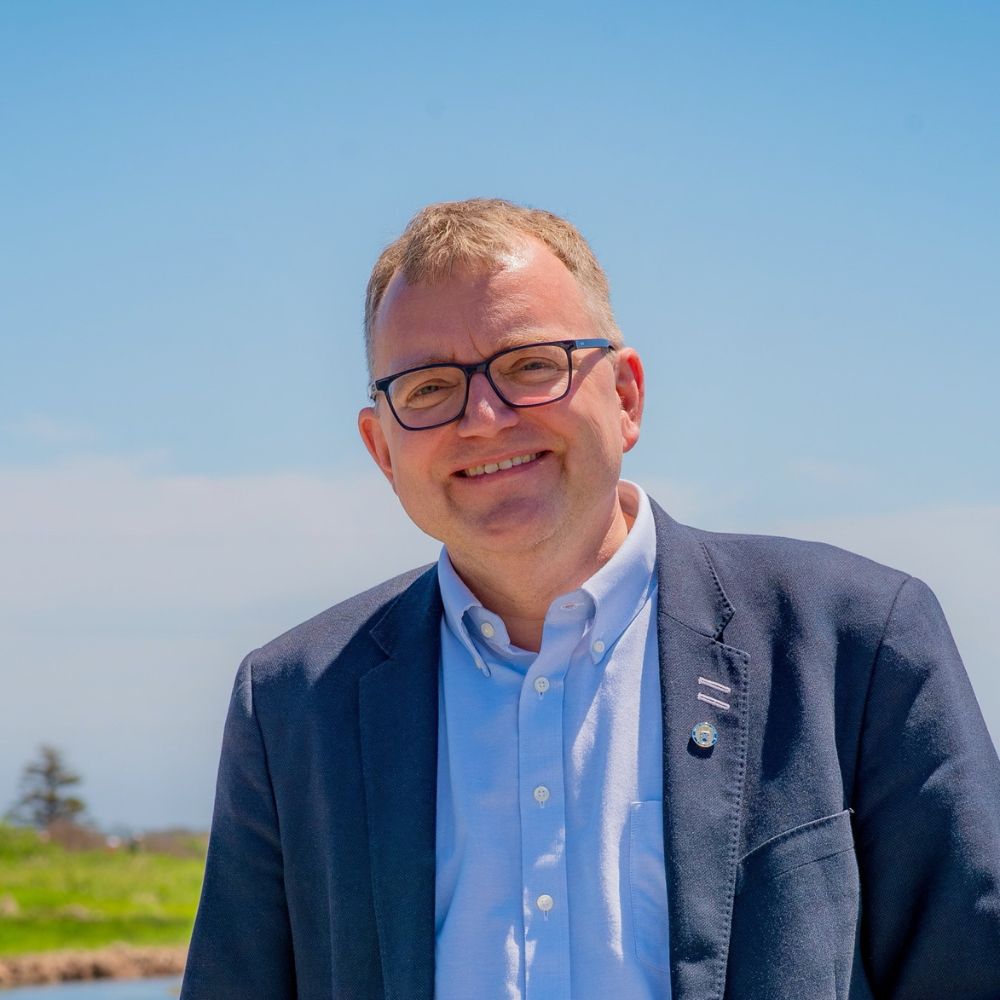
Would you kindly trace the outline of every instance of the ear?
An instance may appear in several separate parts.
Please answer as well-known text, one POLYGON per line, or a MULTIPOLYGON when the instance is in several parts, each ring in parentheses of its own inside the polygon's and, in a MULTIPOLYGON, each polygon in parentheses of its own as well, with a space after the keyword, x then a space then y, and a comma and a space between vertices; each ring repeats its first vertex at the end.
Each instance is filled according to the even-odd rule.
POLYGON ((395 490, 394 480, 390 450, 379 415, 374 406, 366 406, 358 413, 358 430, 367 450, 395 490))
POLYGON ((621 406, 621 427, 624 453, 629 451, 638 441, 643 410, 645 386, 644 372, 641 360, 637 352, 631 348, 623 348, 615 353, 616 371, 616 388, 621 406))

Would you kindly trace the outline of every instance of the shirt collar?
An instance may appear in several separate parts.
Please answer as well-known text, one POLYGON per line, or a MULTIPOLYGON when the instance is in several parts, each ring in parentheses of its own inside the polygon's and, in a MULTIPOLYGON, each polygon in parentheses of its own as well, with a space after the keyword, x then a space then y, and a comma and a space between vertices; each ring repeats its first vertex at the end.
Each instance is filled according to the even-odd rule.
MULTIPOLYGON (((466 613, 474 609, 485 610, 456 572, 448 556, 446 548, 442 546, 437 568, 439 585, 444 611, 445 623, 452 634, 468 651, 478 669, 486 675, 490 677, 490 670, 471 638, 465 623, 466 613)), ((506 639, 506 630, 498 616, 491 616, 503 631, 506 639)))
MULTIPOLYGON (((590 655, 595 665, 603 659, 645 605, 655 587, 655 528, 648 496, 637 484, 622 479, 618 486, 619 499, 624 513, 635 520, 624 542, 608 561, 577 590, 558 596, 551 604, 546 616, 547 622, 557 615, 583 616, 592 619, 589 633, 590 655)), ((476 646, 481 642, 506 660, 521 655, 532 659, 535 654, 512 649, 502 618, 483 607, 455 570, 443 546, 438 561, 438 577, 446 623, 450 631, 470 654, 478 669, 489 677, 490 670, 476 646), (470 634, 470 627, 480 631, 474 638, 470 634)))
POLYGON ((625 540, 613 555, 580 589, 592 599, 595 611, 589 638, 591 657, 596 664, 603 659, 649 600, 655 586, 656 533, 649 499, 640 486, 622 479, 618 488, 619 498, 623 511, 634 520, 625 540))

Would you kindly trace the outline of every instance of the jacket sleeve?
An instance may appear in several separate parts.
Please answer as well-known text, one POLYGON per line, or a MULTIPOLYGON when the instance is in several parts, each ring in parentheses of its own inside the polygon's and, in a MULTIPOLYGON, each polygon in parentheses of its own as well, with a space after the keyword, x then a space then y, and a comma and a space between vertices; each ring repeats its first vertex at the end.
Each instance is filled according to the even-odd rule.
POLYGON ((1000 764, 940 605, 927 585, 911 576, 900 586, 875 657, 861 736, 855 796, 857 846, 862 886, 861 945, 867 972, 877 997, 917 1000, 954 996, 969 1000, 1000 999, 1000 764))
POLYGON ((252 998, 291 1000, 296 994, 290 926, 284 888, 282 853, 277 812, 262 735, 254 709, 252 678, 252 653, 242 663, 237 674, 225 728, 204 882, 183 981, 180 1000, 246 1000, 252 998))

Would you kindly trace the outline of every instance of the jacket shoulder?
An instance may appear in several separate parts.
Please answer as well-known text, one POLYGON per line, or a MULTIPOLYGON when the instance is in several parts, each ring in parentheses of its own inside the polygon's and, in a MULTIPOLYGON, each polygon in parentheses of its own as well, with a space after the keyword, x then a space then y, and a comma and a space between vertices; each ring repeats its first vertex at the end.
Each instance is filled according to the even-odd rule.
POLYGON ((342 601, 294 627, 248 654, 245 661, 251 667, 254 688, 281 683, 295 676, 310 685, 337 663, 350 673, 351 664, 362 666, 381 653, 370 633, 402 595, 412 591, 418 600, 424 590, 428 601, 436 585, 436 565, 430 564, 406 572, 342 601))
POLYGON ((852 551, 827 543, 781 536, 717 532, 691 528, 714 567, 720 586, 736 609, 755 607, 772 619, 793 617, 803 621, 825 620, 838 623, 842 629, 880 630, 909 574, 852 551))
POLYGON ((693 528, 688 528, 718 559, 752 565, 756 568, 784 574, 804 574, 837 577, 859 577, 871 581, 886 580, 898 586, 909 574, 860 554, 829 543, 775 535, 719 532, 693 528))

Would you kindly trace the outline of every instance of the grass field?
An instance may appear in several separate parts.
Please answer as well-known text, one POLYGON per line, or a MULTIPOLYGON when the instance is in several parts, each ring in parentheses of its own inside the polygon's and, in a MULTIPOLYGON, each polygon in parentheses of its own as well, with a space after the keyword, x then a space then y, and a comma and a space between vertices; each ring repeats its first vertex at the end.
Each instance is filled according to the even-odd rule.
POLYGON ((66 948, 87 948, 119 943, 139 945, 185 945, 189 937, 197 904, 204 867, 203 859, 155 853, 99 850, 69 851, 55 844, 40 842, 37 833, 0 824, 0 955, 12 955, 66 948))

